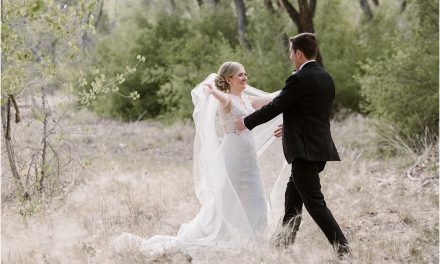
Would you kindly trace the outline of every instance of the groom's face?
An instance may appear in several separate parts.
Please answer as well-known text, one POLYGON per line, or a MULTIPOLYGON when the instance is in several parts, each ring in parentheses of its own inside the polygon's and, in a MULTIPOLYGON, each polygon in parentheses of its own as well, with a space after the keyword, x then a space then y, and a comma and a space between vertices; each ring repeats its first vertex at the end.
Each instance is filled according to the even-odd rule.
POLYGON ((295 69, 298 70, 299 68, 304 62, 305 57, 303 53, 299 50, 293 50, 291 47, 290 52, 290 59, 295 66, 295 69))
POLYGON ((295 65, 295 69, 297 69, 297 71, 299 66, 298 63, 297 52, 295 52, 291 47, 290 52, 290 58, 291 62, 295 65))

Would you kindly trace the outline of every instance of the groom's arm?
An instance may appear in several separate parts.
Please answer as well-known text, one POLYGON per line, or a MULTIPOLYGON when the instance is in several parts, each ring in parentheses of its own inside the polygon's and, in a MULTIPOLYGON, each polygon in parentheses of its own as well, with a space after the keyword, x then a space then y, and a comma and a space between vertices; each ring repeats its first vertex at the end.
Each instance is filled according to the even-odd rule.
POLYGON ((293 75, 286 80, 284 88, 281 90, 280 94, 273 99, 273 101, 251 114, 244 118, 244 125, 250 130, 257 126, 266 122, 272 119, 291 107, 292 107, 295 101, 302 96, 303 92, 303 88, 299 86, 299 81, 297 76, 293 75))

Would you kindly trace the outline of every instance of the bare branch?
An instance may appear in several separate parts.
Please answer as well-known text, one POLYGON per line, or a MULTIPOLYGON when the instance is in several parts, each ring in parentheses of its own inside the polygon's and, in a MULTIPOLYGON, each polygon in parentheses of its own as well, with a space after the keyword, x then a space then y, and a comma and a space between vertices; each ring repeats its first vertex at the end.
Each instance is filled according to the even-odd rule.
POLYGON ((42 154, 41 173, 39 181, 39 190, 41 194, 44 190, 44 180, 46 176, 46 163, 47 139, 48 135, 47 134, 47 117, 48 115, 46 109, 46 101, 44 88, 42 85, 41 89, 42 95, 42 110, 44 118, 43 121, 43 145, 42 154))
POLYGON ((19 123, 21 119, 20 118, 20 112, 16 101, 14 95, 11 94, 10 97, 15 109, 15 123, 19 123))
POLYGON ((10 126, 11 113, 10 108, 11 110, 11 99, 12 98, 8 97, 7 104, 7 108, 6 127, 6 131, 5 136, 7 140, 11 140, 11 124, 10 126))
POLYGON ((11 141, 10 130, 9 132, 9 136, 8 138, 7 132, 10 127, 8 127, 10 124, 10 109, 10 103, 8 98, 8 104, 6 107, 9 109, 5 109, 5 106, 2 106, 1 117, 2 115, 2 123, 3 129, 5 132, 5 146, 8 157, 9 162, 13 177, 14 178, 16 183, 19 185, 20 189, 23 189, 22 183, 19 174, 17 170, 15 158, 11 141), (7 110, 8 114, 5 112, 7 110))

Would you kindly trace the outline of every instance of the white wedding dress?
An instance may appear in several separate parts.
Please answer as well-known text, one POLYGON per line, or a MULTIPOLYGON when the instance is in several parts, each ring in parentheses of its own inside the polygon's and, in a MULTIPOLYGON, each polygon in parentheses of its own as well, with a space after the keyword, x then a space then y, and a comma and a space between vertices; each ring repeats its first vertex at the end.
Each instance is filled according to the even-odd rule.
POLYGON ((248 115, 254 111, 251 105, 247 94, 262 95, 266 93, 252 87, 248 86, 242 97, 245 106, 240 105, 240 97, 231 94, 231 109, 229 113, 222 113, 218 108, 218 101, 210 95, 205 92, 203 84, 209 82, 213 83, 216 75, 211 73, 203 82, 193 89, 191 93, 194 105, 194 111, 193 116, 196 129, 193 163, 195 192, 202 208, 192 221, 181 226, 176 236, 166 236, 156 235, 149 239, 145 239, 128 233, 124 233, 113 240, 113 244, 118 252, 131 247, 150 254, 160 253, 169 248, 177 248, 188 253, 206 247, 211 247, 218 249, 236 250, 243 247, 256 245, 267 242, 269 232, 273 231, 282 213, 283 195, 283 185, 279 178, 274 186, 271 197, 267 199, 264 192, 262 175, 257 159, 272 143, 274 139, 272 133, 276 126, 281 123, 281 116, 252 131, 246 130, 239 132, 235 130, 234 122, 248 115), (224 134, 222 141, 216 130, 216 121, 217 111, 224 134))

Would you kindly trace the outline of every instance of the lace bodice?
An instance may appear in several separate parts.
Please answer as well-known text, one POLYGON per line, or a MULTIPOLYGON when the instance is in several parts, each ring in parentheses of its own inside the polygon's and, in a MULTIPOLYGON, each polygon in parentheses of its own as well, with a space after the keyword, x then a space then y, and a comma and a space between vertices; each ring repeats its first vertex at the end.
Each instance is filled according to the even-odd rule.
POLYGON ((243 94, 242 97, 245 108, 240 102, 240 97, 229 93, 231 100, 231 110, 227 113, 222 112, 220 109, 218 111, 222 125, 226 134, 232 134, 230 133, 238 134, 242 134, 235 129, 235 122, 241 119, 254 112, 256 110, 252 106, 249 99, 248 95, 243 94))

